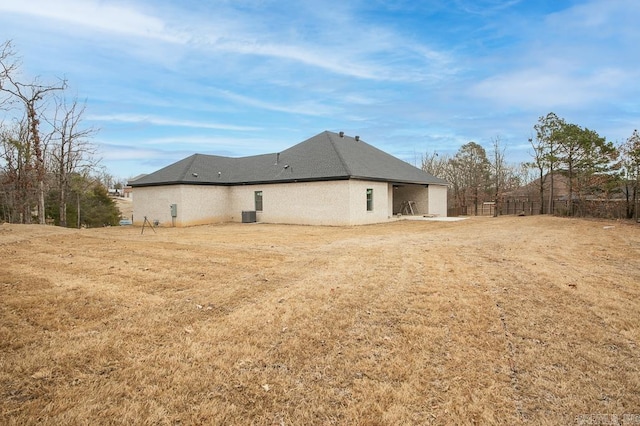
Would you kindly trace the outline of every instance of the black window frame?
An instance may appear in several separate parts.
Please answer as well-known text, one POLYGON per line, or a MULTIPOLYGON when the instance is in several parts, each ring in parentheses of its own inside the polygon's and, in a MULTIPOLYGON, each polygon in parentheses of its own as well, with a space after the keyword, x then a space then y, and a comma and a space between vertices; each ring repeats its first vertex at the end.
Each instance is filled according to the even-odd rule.
POLYGON ((373 203, 373 188, 367 188, 366 191, 366 207, 367 211, 373 211, 374 204, 373 203))
POLYGON ((255 210, 260 212, 263 211, 263 191, 259 190, 260 191, 254 191, 254 202, 255 210))

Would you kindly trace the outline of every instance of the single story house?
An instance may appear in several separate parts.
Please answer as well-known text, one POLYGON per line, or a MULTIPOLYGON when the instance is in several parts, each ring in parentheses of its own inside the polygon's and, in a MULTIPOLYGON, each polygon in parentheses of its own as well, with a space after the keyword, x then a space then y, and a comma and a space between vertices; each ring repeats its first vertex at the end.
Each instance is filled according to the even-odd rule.
POLYGON ((384 222, 399 214, 447 216, 447 182, 431 175, 362 141, 358 136, 350 137, 344 134, 325 131, 282 152, 238 158, 195 154, 150 174, 129 182, 133 190, 133 223, 141 226, 146 219, 161 226, 188 226, 221 222, 257 222, 320 225, 358 225, 384 222))

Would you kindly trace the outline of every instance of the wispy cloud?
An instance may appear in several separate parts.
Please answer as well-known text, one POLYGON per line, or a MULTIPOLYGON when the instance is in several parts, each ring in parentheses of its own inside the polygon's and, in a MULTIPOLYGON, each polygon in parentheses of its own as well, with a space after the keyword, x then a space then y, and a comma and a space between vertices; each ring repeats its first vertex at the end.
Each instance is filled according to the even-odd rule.
POLYGON ((93 0, 65 0, 53 2, 46 0, 30 0, 29 2, 11 0, 0 3, 0 11, 36 16, 77 26, 116 34, 155 39, 175 43, 183 43, 187 40, 187 36, 169 28, 163 20, 130 6, 93 0))
POLYGON ((601 109, 606 99, 623 98, 631 93, 640 93, 637 81, 640 76, 640 70, 631 64, 639 62, 629 54, 632 45, 640 44, 640 30, 636 24, 640 16, 640 8, 626 0, 606 2, 584 2, 549 15, 537 25, 522 29, 526 36, 512 51, 505 51, 505 58, 497 58, 492 74, 475 82, 469 91, 473 95, 503 107, 545 110, 559 107, 569 110, 601 109), (612 35, 615 35, 615 45, 612 44, 612 35), (523 54, 516 55, 517 50, 523 54))
POLYGON ((228 150, 232 148, 241 148, 251 150, 258 149, 266 143, 272 143, 274 140, 269 140, 262 137, 240 137, 236 135, 228 136, 212 136, 190 135, 176 135, 172 136, 150 136, 137 140, 134 147, 128 142, 102 141, 108 146, 119 151, 135 150, 139 149, 143 151, 151 149, 165 149, 168 147, 184 147, 195 148, 196 151, 202 153, 214 153, 221 150, 228 150))
POLYGON ((107 115, 88 115, 86 119, 99 122, 113 122, 128 123, 147 124, 159 126, 182 127, 206 129, 241 131, 259 131, 259 127, 233 125, 225 124, 221 124, 209 122, 204 122, 188 120, 179 120, 162 117, 146 115, 128 114, 111 114, 107 115))
POLYGON ((622 139, 637 126, 640 92, 640 60, 635 53, 640 42, 640 4, 635 0, 587 0, 564 2, 529 2, 521 0, 383 1, 306 0, 298 3, 263 0, 188 2, 142 0, 0 0, 0 29, 18 46, 28 75, 65 76, 81 98, 87 96, 87 120, 101 129, 99 143, 108 148, 109 165, 134 164, 147 168, 194 151, 235 156, 277 151, 325 129, 351 131, 391 152, 403 155, 432 146, 443 152, 469 140, 487 141, 498 132, 525 156, 522 146, 537 118, 553 109, 570 120, 600 130, 612 139, 622 139))
POLYGON ((358 63, 352 59, 348 59, 328 52, 323 48, 318 46, 308 46, 289 44, 257 43, 249 43, 241 41, 222 42, 212 47, 231 53, 263 56, 283 59, 323 69, 338 74, 367 79, 382 80, 390 79, 390 73, 386 70, 381 70, 380 66, 370 63, 358 63))
POLYGON ((268 100, 264 100, 243 95, 224 90, 214 90, 213 92, 226 99, 239 104, 265 110, 294 114, 314 116, 323 116, 332 115, 338 113, 338 109, 329 105, 313 101, 298 102, 298 101, 285 105, 279 104, 268 100))
MULTIPOLYGON (((363 25, 353 16, 342 16, 339 29, 333 21, 316 27, 318 33, 311 37, 296 29, 297 37, 292 37, 291 28, 299 28, 283 22, 283 29, 278 30, 276 26, 265 32, 261 17, 250 13, 241 13, 221 7, 221 16, 217 16, 212 23, 182 10, 176 15, 159 15, 154 9, 124 4, 114 4, 89 0, 62 0, 54 3, 44 0, 34 0, 30 2, 11 1, 0 4, 0 11, 34 16, 82 28, 82 37, 97 37, 91 33, 87 34, 87 28, 109 34, 146 40, 180 45, 203 52, 245 55, 278 59, 354 78, 383 81, 418 81, 433 78, 451 71, 451 61, 447 53, 402 37, 374 24, 363 25)), ((336 18, 335 14, 328 16, 323 13, 316 16, 326 20, 336 18)), ((156 51, 157 47, 150 47, 149 52, 156 51)), ((296 24, 304 28, 305 22, 296 24)), ((128 48, 126 43, 122 48, 128 48)))
POLYGON ((505 9, 511 8, 521 2, 523 0, 512 0, 508 1, 502 0, 455 0, 454 3, 457 8, 467 13, 477 15, 486 16, 494 14, 505 9))
POLYGON ((579 108, 587 108, 598 104, 607 95, 622 89, 621 83, 628 80, 626 73, 621 70, 613 68, 607 68, 585 74, 579 78, 573 73, 568 70, 559 70, 553 66, 528 69, 506 73, 485 79, 473 87, 472 93, 479 97, 490 100, 502 106, 546 108, 568 107, 579 108))

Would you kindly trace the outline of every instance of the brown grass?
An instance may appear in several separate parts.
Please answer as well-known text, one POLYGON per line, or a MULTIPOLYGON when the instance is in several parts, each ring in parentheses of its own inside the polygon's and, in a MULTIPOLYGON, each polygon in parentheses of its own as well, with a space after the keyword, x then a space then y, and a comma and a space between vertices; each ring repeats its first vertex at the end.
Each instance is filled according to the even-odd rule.
POLYGON ((380 425, 419 424, 573 424, 591 414, 640 414, 640 227, 634 224, 541 217, 476 218, 454 223, 404 221, 382 225, 355 227, 313 227, 254 224, 234 224, 151 231, 130 227, 78 230, 7 224, 0 226, 0 424, 219 424, 296 425, 319 424, 380 425))

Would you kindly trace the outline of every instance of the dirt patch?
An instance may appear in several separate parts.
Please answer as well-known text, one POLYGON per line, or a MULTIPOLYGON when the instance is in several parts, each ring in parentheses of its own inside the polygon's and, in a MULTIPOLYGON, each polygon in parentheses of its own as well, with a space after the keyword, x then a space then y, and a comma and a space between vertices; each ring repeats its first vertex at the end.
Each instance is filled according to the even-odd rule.
POLYGON ((541 217, 500 217, 451 222, 402 221, 381 225, 350 227, 323 227, 252 224, 231 224, 185 228, 162 228, 143 234, 135 227, 71 230, 42 226, 0 225, 0 424, 128 423, 159 424, 573 424, 594 414, 638 415, 640 404, 640 262, 640 227, 634 224, 541 217))

